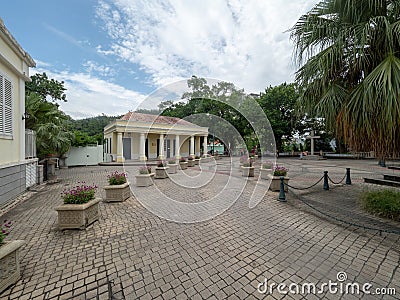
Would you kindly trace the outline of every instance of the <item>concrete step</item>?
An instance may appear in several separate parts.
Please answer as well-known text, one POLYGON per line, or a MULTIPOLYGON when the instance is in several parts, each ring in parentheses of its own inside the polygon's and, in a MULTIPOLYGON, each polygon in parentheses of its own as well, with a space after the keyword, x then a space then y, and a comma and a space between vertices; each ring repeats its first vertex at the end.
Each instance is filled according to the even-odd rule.
POLYGON ((383 179, 369 178, 364 178, 364 182, 367 183, 377 184, 380 185, 396 187, 400 187, 400 182, 388 180, 383 179))
POLYGON ((392 175, 384 175, 384 180, 386 180, 400 182, 400 176, 392 175))

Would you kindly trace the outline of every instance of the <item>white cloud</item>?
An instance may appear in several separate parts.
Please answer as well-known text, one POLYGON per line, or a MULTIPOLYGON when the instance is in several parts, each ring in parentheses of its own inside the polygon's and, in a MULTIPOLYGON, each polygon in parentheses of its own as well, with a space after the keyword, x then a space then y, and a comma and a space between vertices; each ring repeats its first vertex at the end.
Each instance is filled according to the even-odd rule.
POLYGON ((115 70, 112 68, 114 67, 102 65, 94 61, 90 60, 87 60, 83 65, 86 69, 86 70, 90 75, 95 74, 97 74, 103 77, 114 77, 116 74, 115 70))
POLYGON ((61 110, 70 115, 72 118, 77 119, 100 115, 104 113, 107 115, 120 115, 124 114, 130 110, 134 110, 140 102, 144 100, 145 96, 139 93, 127 89, 119 85, 111 83, 88 74, 78 73, 73 73, 66 71, 51 71, 46 68, 38 68, 32 70, 32 74, 46 72, 48 77, 59 81, 64 81, 64 85, 67 90, 67 102, 59 102, 61 110))
POLYGON ((102 45, 97 48, 103 54, 114 55, 126 61, 140 65, 143 70, 150 75, 152 85, 159 86, 181 79, 187 78, 194 74, 198 76, 214 78, 232 82, 249 92, 259 92, 269 85, 274 85, 293 80, 294 67, 292 63, 292 52, 293 46, 289 40, 289 33, 284 32, 295 24, 300 15, 308 11, 318 1, 312 0, 252 1, 240 0, 218 1, 213 0, 201 1, 159 0, 155 1, 137 0, 100 0, 97 11, 97 16, 104 21, 104 27, 111 39, 110 45, 102 45))

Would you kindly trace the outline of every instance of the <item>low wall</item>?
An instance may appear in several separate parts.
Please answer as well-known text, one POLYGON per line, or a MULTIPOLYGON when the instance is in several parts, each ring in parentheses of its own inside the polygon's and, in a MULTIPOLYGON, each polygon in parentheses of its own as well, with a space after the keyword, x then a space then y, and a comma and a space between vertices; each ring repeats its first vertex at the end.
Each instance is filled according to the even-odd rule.
POLYGON ((73 147, 68 151, 66 155, 67 157, 65 161, 66 166, 81 166, 96 165, 101 162, 103 162, 103 145, 97 145, 95 146, 77 147, 73 147))
POLYGON ((0 166, 0 206, 5 204, 14 198, 26 191, 26 189, 36 184, 37 179, 36 178, 37 159, 30 159, 24 161, 0 166))

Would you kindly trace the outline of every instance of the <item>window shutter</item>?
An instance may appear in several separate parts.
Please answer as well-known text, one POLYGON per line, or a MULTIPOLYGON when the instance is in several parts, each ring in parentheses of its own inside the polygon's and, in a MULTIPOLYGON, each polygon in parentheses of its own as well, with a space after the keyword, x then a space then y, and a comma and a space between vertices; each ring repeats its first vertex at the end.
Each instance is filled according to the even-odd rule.
POLYGON ((4 76, 0 75, 0 133, 5 133, 4 130, 4 119, 5 121, 4 114, 5 114, 4 107, 4 98, 3 77, 4 76))
POLYGON ((13 124, 12 103, 12 85, 10 81, 4 78, 4 113, 5 111, 4 118, 5 116, 4 125, 4 133, 12 135, 13 133, 13 124))

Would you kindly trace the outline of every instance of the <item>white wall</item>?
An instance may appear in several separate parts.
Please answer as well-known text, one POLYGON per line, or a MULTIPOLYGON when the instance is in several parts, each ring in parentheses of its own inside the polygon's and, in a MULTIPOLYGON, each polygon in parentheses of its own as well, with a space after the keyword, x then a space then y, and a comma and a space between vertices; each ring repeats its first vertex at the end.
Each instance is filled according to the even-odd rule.
POLYGON ((101 162, 103 162, 103 145, 96 145, 98 146, 75 147, 71 147, 67 154, 66 163, 67 166, 79 166, 92 165, 96 165, 101 162))

